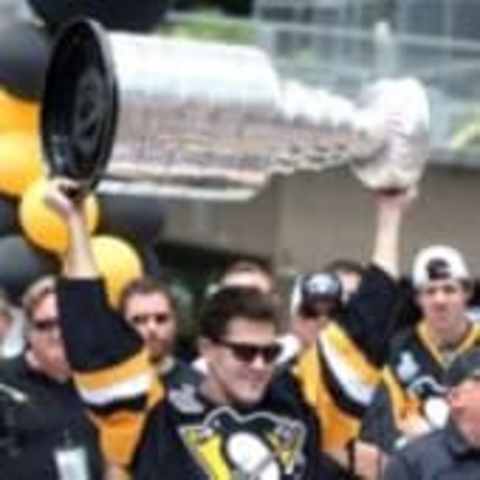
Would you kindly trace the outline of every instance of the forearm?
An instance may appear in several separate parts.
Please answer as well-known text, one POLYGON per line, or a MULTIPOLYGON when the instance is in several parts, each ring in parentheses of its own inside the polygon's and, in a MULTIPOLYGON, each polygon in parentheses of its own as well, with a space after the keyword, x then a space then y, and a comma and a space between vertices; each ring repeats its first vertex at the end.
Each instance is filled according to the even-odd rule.
POLYGON ((91 242, 89 234, 85 224, 85 218, 81 213, 75 212, 66 221, 69 237, 69 244, 64 259, 63 274, 66 278, 79 279, 97 278, 99 273, 91 246, 91 242))
POLYGON ((399 274, 399 265, 400 231, 402 219, 402 214, 400 210, 392 209, 383 205, 377 210, 376 229, 372 258, 372 262, 394 278, 397 278, 399 274))

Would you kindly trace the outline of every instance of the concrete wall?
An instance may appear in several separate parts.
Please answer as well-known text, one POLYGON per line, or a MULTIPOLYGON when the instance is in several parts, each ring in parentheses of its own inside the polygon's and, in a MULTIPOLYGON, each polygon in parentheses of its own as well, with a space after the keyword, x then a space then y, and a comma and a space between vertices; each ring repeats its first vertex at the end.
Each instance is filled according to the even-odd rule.
MULTIPOLYGON (((275 178, 270 187, 249 203, 228 205, 178 202, 170 203, 166 238, 191 244, 256 254, 271 258, 281 274, 320 268, 326 262, 340 256, 347 256, 367 261, 371 253, 374 224, 374 204, 371 196, 347 170, 318 174, 298 174, 287 179, 275 178)), ((441 167, 430 167, 420 187, 420 195, 405 223, 402 245, 402 266, 404 271, 408 271, 415 251, 423 246, 435 243, 448 243, 462 250, 474 271, 480 275, 480 173, 473 170, 464 170, 441 167)))

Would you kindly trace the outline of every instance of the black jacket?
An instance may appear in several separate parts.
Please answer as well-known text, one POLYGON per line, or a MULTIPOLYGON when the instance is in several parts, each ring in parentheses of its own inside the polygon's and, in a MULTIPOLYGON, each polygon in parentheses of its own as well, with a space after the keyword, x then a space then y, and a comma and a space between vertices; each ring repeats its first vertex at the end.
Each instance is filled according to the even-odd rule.
POLYGON ((384 480, 478 480, 480 476, 480 451, 470 446, 452 423, 443 429, 430 434, 415 441, 395 454, 392 458, 385 473, 384 480))
POLYGON ((64 450, 85 452, 86 466, 89 480, 101 480, 103 473, 103 461, 97 440, 97 432, 86 416, 82 405, 72 383, 61 383, 31 369, 22 356, 16 358, 2 363, 0 367, 0 478, 11 480, 58 480, 62 478, 57 471, 56 452, 64 450))

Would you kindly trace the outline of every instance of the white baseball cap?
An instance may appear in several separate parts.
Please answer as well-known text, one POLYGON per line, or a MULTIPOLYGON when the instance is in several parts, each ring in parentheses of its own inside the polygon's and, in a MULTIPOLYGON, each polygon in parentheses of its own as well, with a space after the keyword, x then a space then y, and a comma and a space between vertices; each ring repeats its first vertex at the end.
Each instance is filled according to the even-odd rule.
POLYGON ((423 286, 430 281, 442 279, 447 279, 466 280, 470 278, 470 274, 463 257, 460 252, 450 246, 440 245, 426 247, 418 253, 414 261, 412 276, 413 283, 416 288, 423 286))

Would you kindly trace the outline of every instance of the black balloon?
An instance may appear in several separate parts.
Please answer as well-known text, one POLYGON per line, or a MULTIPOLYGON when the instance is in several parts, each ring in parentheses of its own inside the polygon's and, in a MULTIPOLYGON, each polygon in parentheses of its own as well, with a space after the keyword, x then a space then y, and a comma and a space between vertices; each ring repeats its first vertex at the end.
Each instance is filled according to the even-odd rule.
POLYGON ((55 28, 76 17, 85 16, 98 20, 107 28, 116 30, 147 31, 155 27, 162 18, 169 0, 44 0, 28 0, 34 10, 50 27, 55 28))
POLYGON ((0 286, 4 288, 12 298, 18 299, 29 285, 40 277, 45 275, 59 272, 59 261, 54 257, 40 251, 27 242, 25 238, 19 235, 10 235, 0 239, 0 286))
POLYGON ((20 226, 18 221, 17 208, 17 202, 12 199, 0 196, 0 236, 11 235, 20 231, 20 226))
POLYGON ((155 250, 154 246, 150 244, 139 248, 139 252, 141 256, 144 270, 145 274, 154 278, 161 278, 165 273, 162 267, 161 267, 158 255, 155 250))
POLYGON ((101 233, 105 233, 127 239, 136 244, 151 244, 160 236, 163 229, 165 218, 165 209, 163 203, 158 197, 146 196, 138 196, 119 194, 99 194, 98 196, 100 207, 100 224, 98 230, 101 233))
POLYGON ((16 96, 29 100, 36 100, 40 99, 43 91, 44 79, 49 59, 51 39, 45 30, 28 22, 16 22, 1 28, 0 33, 0 86, 16 96))

